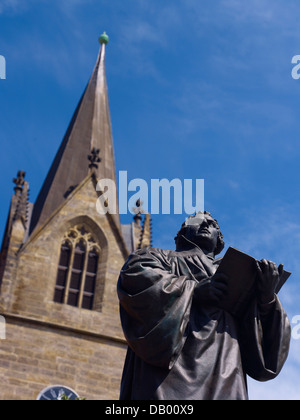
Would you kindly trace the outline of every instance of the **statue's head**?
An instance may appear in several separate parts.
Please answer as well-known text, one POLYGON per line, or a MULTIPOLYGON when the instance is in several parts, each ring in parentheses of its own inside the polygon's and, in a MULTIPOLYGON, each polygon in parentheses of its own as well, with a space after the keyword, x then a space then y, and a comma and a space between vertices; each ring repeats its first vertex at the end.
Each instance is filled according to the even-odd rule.
POLYGON ((188 217, 175 237, 176 249, 181 250, 188 249, 193 244, 204 250, 211 252, 215 255, 219 254, 224 248, 225 244, 223 240, 223 236, 221 232, 217 221, 212 217, 210 213, 205 211, 206 212, 199 212, 192 216, 188 217))

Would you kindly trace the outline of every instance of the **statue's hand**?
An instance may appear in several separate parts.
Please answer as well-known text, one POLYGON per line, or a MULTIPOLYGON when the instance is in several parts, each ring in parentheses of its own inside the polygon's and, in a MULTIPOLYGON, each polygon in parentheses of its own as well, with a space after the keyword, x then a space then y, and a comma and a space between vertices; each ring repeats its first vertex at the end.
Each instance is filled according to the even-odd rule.
POLYGON ((203 304, 217 304, 226 293, 227 289, 227 283, 228 277, 223 274, 219 273, 207 279, 201 281, 195 288, 194 295, 198 303, 203 304))
POLYGON ((257 261, 258 278, 257 289, 259 301, 262 304, 266 304, 272 302, 274 299, 276 287, 280 279, 280 277, 283 271, 283 265, 278 266, 273 262, 264 259, 259 262, 257 261))

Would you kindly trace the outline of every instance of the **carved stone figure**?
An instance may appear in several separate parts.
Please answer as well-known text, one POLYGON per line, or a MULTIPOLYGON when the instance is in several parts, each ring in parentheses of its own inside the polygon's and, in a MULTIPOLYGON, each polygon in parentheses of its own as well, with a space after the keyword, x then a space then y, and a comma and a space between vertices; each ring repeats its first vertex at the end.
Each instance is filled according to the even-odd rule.
POLYGON ((215 258, 224 248, 223 236, 216 220, 207 212, 200 212, 188 218, 175 238, 176 251, 148 248, 136 251, 131 255, 121 271, 118 286, 121 322, 128 345, 128 350, 122 378, 120 400, 248 400, 246 375, 260 381, 265 381, 275 378, 280 372, 288 355, 290 336, 290 325, 286 314, 275 292, 282 270, 282 265, 278 268, 275 263, 264 260, 257 263, 257 290, 255 296, 244 310, 243 315, 238 317, 220 308, 217 303, 226 298, 229 278, 223 274, 216 271, 222 259, 215 258))

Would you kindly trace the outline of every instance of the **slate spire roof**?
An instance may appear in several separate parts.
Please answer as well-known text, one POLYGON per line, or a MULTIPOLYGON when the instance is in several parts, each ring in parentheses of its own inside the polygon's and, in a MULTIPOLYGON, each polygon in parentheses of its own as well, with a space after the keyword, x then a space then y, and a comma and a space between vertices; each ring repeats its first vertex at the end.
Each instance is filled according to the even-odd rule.
POLYGON ((31 222, 30 232, 43 224, 64 201, 68 196, 89 174, 91 170, 91 164, 88 160, 88 156, 93 156, 93 151, 98 152, 99 158, 93 166, 97 179, 109 178, 116 182, 115 163, 110 115, 107 84, 105 68, 105 49, 109 38, 102 35, 99 39, 101 46, 94 70, 87 86, 80 100, 61 145, 54 160, 44 183, 34 206, 31 222))

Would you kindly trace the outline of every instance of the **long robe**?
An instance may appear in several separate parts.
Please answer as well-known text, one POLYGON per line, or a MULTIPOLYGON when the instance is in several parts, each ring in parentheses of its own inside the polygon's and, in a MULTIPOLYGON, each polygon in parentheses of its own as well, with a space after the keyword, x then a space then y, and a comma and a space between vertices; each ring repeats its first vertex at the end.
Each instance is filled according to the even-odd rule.
POLYGON ((253 300, 242 318, 237 320, 229 313, 212 305, 199 305, 194 296, 194 290, 198 282, 212 276, 222 259, 215 260, 207 256, 199 249, 180 252, 149 248, 132 253, 121 272, 118 284, 121 322, 128 345, 121 386, 120 400, 248 400, 246 374, 259 381, 265 381, 275 378, 279 373, 288 355, 290 339, 290 327, 288 319, 277 296, 274 301, 263 307, 253 300))

